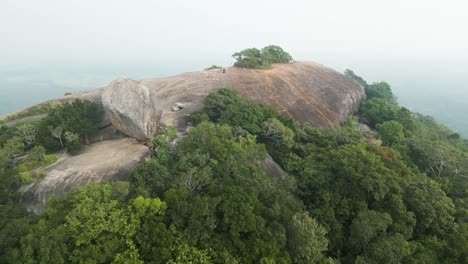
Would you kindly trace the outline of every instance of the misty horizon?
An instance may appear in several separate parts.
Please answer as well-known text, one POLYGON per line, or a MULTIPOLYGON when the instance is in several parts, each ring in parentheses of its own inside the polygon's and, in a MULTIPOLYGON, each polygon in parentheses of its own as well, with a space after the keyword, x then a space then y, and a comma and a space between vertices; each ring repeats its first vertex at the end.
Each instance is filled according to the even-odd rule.
MULTIPOLYGON (((346 69, 351 69, 370 82, 386 81, 391 85, 401 104, 413 111, 434 117, 452 129, 463 134, 468 138, 468 123, 458 119, 455 112, 468 112, 468 94, 466 93, 468 80, 468 75, 465 71, 466 67, 460 66, 460 62, 439 62, 430 64, 426 62, 410 61, 387 61, 382 66, 380 61, 355 61, 351 63, 345 60, 339 61, 334 58, 330 58, 325 55, 317 54, 316 59, 296 58, 300 61, 313 61, 342 72, 346 69)), ((120 78, 142 79, 168 77, 186 72, 202 70, 214 64, 228 67, 232 65, 230 54, 226 54, 226 58, 213 58, 210 63, 209 57, 199 61, 187 61, 183 63, 164 64, 151 61, 121 65, 60 65, 56 66, 49 64, 21 69, 0 70, 0 115, 15 111, 43 101, 62 96, 68 92, 75 92, 96 89, 105 86, 115 79, 120 78), (33 96, 24 97, 25 93, 33 96)))
POLYGON ((275 44, 281 46, 297 60, 314 61, 341 72, 350 68, 370 82, 385 81, 390 84, 402 105, 423 114, 432 115, 450 127, 468 136, 468 121, 460 120, 461 113, 468 111, 468 79, 468 53, 464 50, 468 43, 468 19, 464 14, 467 5, 462 1, 454 1, 443 5, 436 1, 375 1, 365 0, 349 2, 337 1, 290 1, 287 5, 280 1, 237 1, 232 3, 206 0, 193 2, 177 1, 140 1, 136 3, 125 1, 17 1, 5 0, 0 11, 0 30, 2 37, 0 50, 0 115, 70 92, 93 89, 104 86, 116 78, 140 79, 173 76, 184 72, 201 70, 212 65, 232 66, 233 61, 231 54, 242 49, 275 44))

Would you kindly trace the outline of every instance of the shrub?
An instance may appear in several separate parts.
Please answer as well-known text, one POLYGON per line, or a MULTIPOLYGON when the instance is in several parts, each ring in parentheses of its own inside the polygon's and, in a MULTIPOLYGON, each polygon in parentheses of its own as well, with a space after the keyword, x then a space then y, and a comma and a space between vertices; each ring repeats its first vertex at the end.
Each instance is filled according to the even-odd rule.
POLYGON ((236 60, 234 64, 235 67, 245 68, 258 69, 264 68, 268 65, 264 65, 264 61, 262 60, 261 51, 255 48, 248 48, 250 49, 245 49, 239 52, 237 52, 232 55, 236 60))
POLYGON ((217 65, 213 65, 205 69, 206 70, 221 69, 222 69, 222 67, 217 65))
POLYGON ((265 60, 267 64, 276 63, 287 63, 293 60, 292 56, 288 53, 284 51, 281 47, 274 45, 264 47, 261 51, 261 53, 263 60, 265 60))
POLYGON ((386 145, 390 146, 399 142, 404 139, 404 131, 403 127, 399 122, 393 121, 387 121, 385 122, 377 125, 377 130, 380 137, 386 145))
MULTIPOLYGON (((38 132, 35 143, 44 146, 49 151, 56 151, 63 148, 61 140, 65 138, 66 142, 65 134, 62 138, 62 132, 67 131, 78 135, 78 140, 73 143, 74 144, 80 143, 82 138, 84 142, 88 143, 88 137, 97 131, 101 123, 103 114, 103 109, 97 104, 87 101, 82 101, 77 99, 71 103, 61 105, 53 109, 46 118, 42 119, 38 127, 38 132)), ((76 146, 71 146, 72 150, 80 149, 76 146)))
POLYGON ((41 163, 45 161, 46 153, 46 151, 44 147, 42 146, 36 146, 28 152, 28 160, 35 162, 41 163))
POLYGON ((18 181, 20 185, 25 185, 33 183, 35 181, 32 176, 31 172, 20 172, 18 175, 18 181))
POLYGON ((66 141, 67 151, 71 154, 77 154, 81 148, 81 146, 79 136, 77 133, 69 132, 71 131, 66 131, 64 135, 66 141))
POLYGON ((37 168, 44 167, 54 163, 58 160, 58 156, 56 155, 45 155, 42 161, 37 161, 31 160, 23 163, 17 166, 17 170, 20 172, 28 172, 33 170, 37 168))
POLYGON ((386 100, 379 98, 374 98, 369 100, 362 106, 361 110, 362 116, 367 120, 368 124, 374 127, 384 122, 394 120, 397 114, 399 107, 395 104, 386 100))
POLYGON ((60 105, 59 103, 53 102, 51 103, 45 103, 34 106, 31 107, 14 114, 9 115, 5 118, 2 120, 0 120, 0 124, 32 116, 41 114, 45 114, 51 111, 60 105))
POLYGON ((42 179, 46 177, 48 175, 44 172, 40 172, 36 174, 36 179, 42 179))
POLYGON ((393 93, 389 84, 385 82, 377 82, 370 85, 367 85, 365 88, 366 95, 368 99, 377 98, 383 99, 395 103, 397 102, 396 96, 393 93))

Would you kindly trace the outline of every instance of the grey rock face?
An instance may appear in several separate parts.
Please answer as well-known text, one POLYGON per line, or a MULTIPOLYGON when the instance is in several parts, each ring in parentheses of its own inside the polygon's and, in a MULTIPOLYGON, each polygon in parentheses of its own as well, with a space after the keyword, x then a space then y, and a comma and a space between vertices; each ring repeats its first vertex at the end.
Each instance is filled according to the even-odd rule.
POLYGON ((62 195, 69 190, 76 189, 83 185, 104 180, 125 180, 131 171, 141 162, 149 158, 150 153, 148 148, 132 138, 122 138, 124 139, 109 140, 93 144, 86 146, 80 154, 75 156, 71 156, 63 153, 57 162, 47 167, 40 170, 48 175, 44 178, 34 183, 21 188, 22 196, 22 202, 29 211, 37 213, 41 213, 47 200, 53 195, 62 195))
POLYGON ((154 136, 157 130, 158 124, 160 120, 162 112, 160 108, 160 104, 156 98, 151 96, 151 91, 144 85, 140 84, 140 82, 128 79, 120 79, 112 82, 109 86, 104 89, 102 96, 102 103, 107 116, 110 120, 114 127, 123 133, 139 140, 145 140, 154 136))
POLYGON ((282 176, 285 173, 279 164, 278 165, 268 153, 267 156, 265 160, 264 161, 263 166, 265 170, 267 176, 271 178, 278 178, 282 176))

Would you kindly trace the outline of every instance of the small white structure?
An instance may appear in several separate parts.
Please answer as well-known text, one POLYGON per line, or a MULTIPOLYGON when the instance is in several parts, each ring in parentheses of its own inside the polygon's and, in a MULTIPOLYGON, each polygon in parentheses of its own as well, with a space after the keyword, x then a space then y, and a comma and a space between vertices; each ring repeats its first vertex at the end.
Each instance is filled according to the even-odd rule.
POLYGON ((184 109, 185 104, 184 106, 184 104, 179 102, 175 102, 173 106, 172 107, 172 111, 177 112, 175 111, 179 111, 183 109, 184 109))

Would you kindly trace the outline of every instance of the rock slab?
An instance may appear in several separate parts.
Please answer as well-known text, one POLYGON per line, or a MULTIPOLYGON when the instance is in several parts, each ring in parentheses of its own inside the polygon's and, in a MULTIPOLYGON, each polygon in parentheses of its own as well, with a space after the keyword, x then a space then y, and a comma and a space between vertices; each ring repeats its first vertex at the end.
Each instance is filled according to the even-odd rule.
POLYGON ((142 162, 149 158, 150 152, 148 148, 132 138, 121 138, 123 139, 109 140, 100 142, 86 146, 80 154, 75 156, 71 156, 63 153, 57 162, 39 171, 46 173, 46 177, 32 184, 23 187, 19 190, 23 193, 21 200, 27 210, 38 214, 42 212, 46 202, 52 195, 62 195, 69 190, 76 189, 83 185, 104 180, 125 180, 131 171, 142 162))

